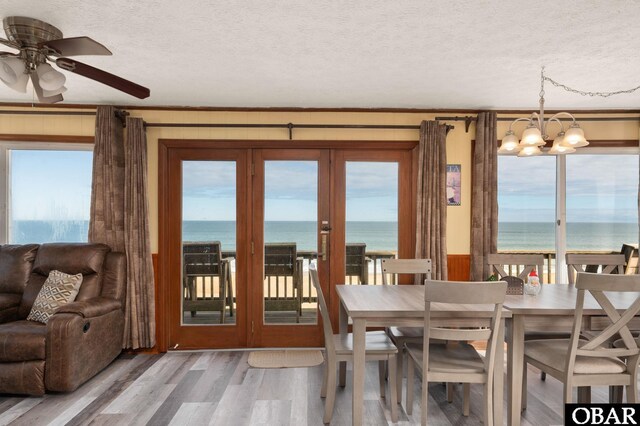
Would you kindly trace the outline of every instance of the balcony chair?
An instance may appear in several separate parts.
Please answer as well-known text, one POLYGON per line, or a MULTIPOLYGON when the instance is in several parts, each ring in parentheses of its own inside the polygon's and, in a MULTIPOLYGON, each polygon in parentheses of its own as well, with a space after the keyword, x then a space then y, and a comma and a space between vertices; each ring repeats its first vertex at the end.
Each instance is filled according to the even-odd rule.
POLYGON ((187 242, 183 244, 183 275, 184 289, 183 312, 190 311, 193 318, 198 311, 218 311, 220 315, 220 323, 224 325, 226 306, 229 306, 230 316, 233 316, 233 294, 231 282, 230 259, 222 259, 221 244, 218 240, 211 242, 187 242), (218 288, 217 296, 215 291, 216 283, 218 288))
POLYGON ((264 249, 264 276, 265 282, 264 305, 265 312, 274 311, 280 312, 287 311, 295 312, 296 322, 299 324, 302 306, 303 266, 304 259, 297 256, 297 250, 296 243, 267 243, 264 249), (281 291, 281 279, 284 284, 281 291), (292 281, 290 287, 288 280, 292 281))
POLYGON ((368 284, 368 265, 370 261, 366 256, 366 243, 346 243, 345 276, 348 277, 356 277, 358 281, 358 284, 364 285, 368 284))

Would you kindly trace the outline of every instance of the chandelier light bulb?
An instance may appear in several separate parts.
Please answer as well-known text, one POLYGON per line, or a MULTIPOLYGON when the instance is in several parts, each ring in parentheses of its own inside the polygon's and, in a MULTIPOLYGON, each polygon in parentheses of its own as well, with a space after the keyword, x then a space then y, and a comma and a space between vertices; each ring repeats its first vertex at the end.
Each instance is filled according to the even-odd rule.
POLYGON ((584 135, 584 131, 581 129, 577 123, 574 123, 566 132, 564 136, 563 144, 574 148, 587 146, 589 144, 584 135))
POLYGON ((518 154, 518 157, 527 157, 540 155, 543 153, 542 152, 538 146, 532 145, 531 146, 527 146, 521 149, 518 154))
POLYGON ((536 147, 545 145, 545 141, 542 137, 540 130, 535 125, 531 124, 525 129, 520 143, 521 147, 527 147, 532 146, 536 147))
POLYGON ((576 151, 574 147, 564 145, 564 139, 565 133, 561 131, 554 140, 552 148, 549 150, 549 154, 560 155, 572 153, 576 151))
POLYGON ((503 138, 501 145, 498 151, 501 154, 516 153, 520 150, 518 138, 515 135, 513 131, 509 130, 503 138))
POLYGON ((61 89, 64 85, 66 81, 66 77, 60 72, 54 69, 48 63, 43 63, 38 66, 36 71, 38 75, 40 85, 43 90, 50 91, 55 91, 61 89))

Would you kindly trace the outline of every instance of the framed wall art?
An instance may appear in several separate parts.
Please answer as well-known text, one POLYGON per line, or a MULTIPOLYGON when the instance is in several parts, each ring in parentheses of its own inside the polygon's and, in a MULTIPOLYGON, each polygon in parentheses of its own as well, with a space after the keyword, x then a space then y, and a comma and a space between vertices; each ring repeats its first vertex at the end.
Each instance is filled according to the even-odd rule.
POLYGON ((461 164, 448 164, 446 167, 446 186, 447 206, 461 206, 461 164))

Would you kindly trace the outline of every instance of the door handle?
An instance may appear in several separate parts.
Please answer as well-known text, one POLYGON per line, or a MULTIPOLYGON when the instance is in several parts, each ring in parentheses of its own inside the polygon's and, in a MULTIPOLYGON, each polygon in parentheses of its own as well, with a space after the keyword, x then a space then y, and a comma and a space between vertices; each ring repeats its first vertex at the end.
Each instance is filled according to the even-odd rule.
POLYGON ((322 251, 320 254, 321 259, 324 261, 328 260, 327 259, 327 234, 325 233, 324 232, 321 236, 321 247, 322 251))

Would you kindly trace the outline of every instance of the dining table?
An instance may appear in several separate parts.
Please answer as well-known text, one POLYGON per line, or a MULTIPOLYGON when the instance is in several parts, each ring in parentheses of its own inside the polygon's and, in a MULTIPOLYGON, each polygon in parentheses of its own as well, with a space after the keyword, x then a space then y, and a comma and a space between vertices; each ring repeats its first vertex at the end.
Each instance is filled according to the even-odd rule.
MULTIPOLYGON (((379 327, 400 326, 417 327, 424 326, 424 285, 388 285, 384 286, 362 285, 337 285, 336 290, 340 301, 339 318, 340 334, 344 336, 348 333, 349 317, 352 321, 353 337, 353 381, 352 404, 352 425, 361 425, 363 421, 363 405, 365 374, 365 335, 367 327, 379 327)), ((464 327, 489 327, 494 310, 494 305, 467 305, 431 303, 431 322, 433 326, 464 327)), ((497 425, 503 425, 504 363, 497 361, 494 378, 494 420, 497 425)), ((498 342, 504 338, 504 321, 510 317, 510 311, 503 309, 502 325, 499 329, 498 342)), ((495 359, 504 359, 503 345, 498 345, 495 359)), ((345 364, 340 366, 342 376, 344 372, 345 364)))
MULTIPOLYGON (((507 423, 510 426, 520 426, 522 407, 522 381, 523 377, 525 336, 527 332, 570 332, 574 323, 577 292, 575 286, 567 284, 546 284, 541 286, 541 291, 536 296, 524 295, 507 295, 503 306, 510 311, 511 315, 505 317, 506 326, 505 339, 507 346, 507 423)), ((582 330, 601 330, 610 324, 609 320, 604 311, 592 296, 587 291, 585 295, 582 330)), ((615 308, 619 310, 626 310, 638 297, 637 293, 617 293, 605 292, 615 308)), ((638 329, 637 322, 629 326, 638 329)))

